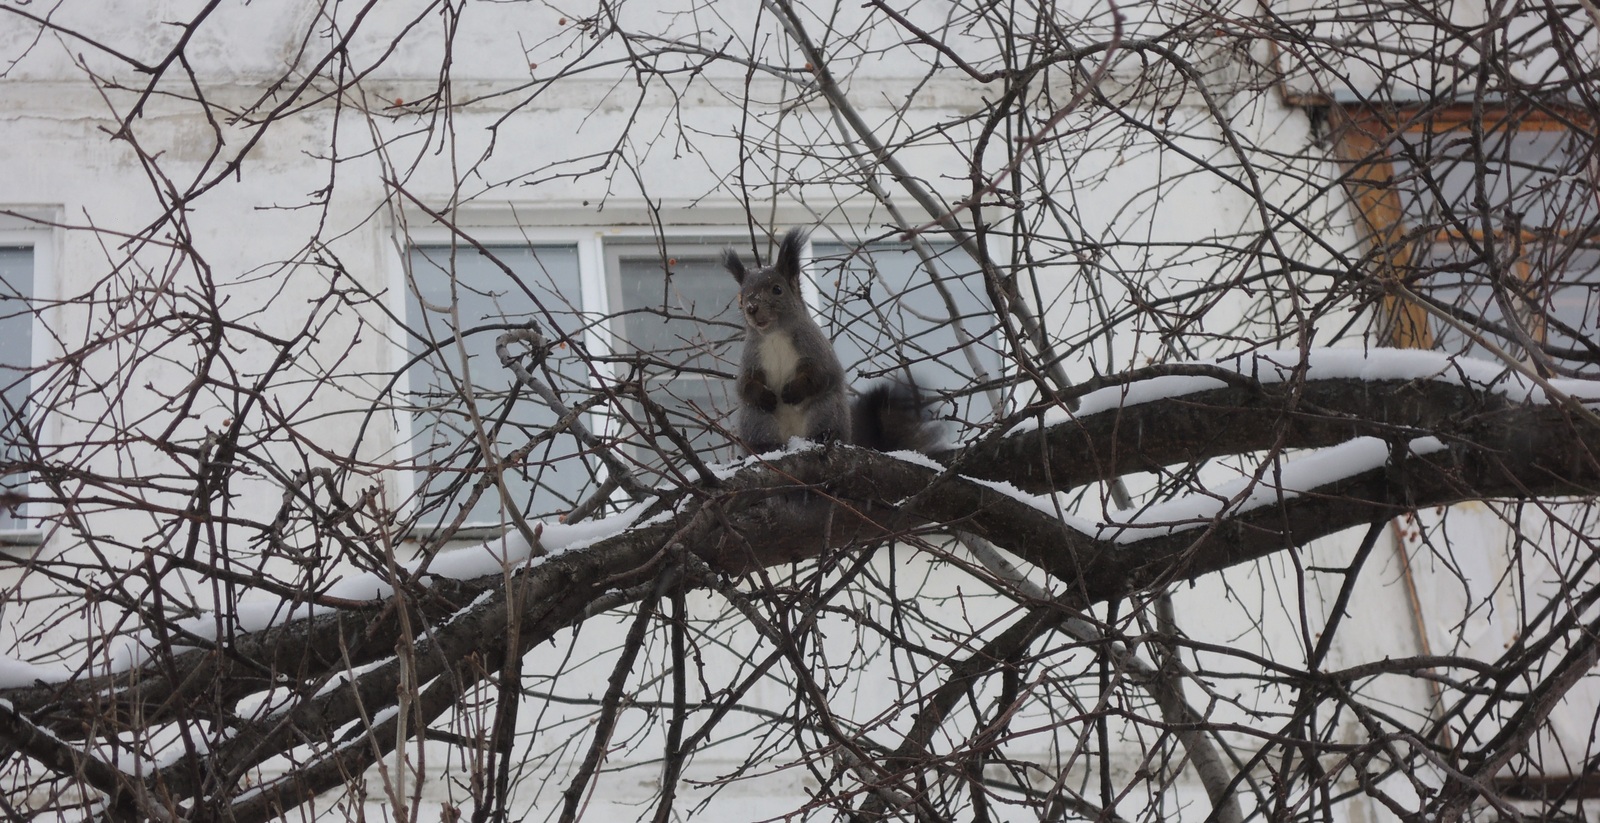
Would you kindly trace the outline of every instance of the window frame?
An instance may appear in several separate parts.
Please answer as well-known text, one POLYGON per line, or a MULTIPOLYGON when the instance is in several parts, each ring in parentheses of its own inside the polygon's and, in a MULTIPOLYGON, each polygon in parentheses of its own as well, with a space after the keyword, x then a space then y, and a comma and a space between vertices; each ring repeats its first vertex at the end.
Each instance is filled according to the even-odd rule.
MULTIPOLYGON (((599 238, 585 237, 583 232, 568 228, 550 228, 458 222, 459 231, 430 220, 392 230, 393 252, 387 256, 390 260, 388 309, 402 322, 410 325, 407 302, 410 291, 410 254, 417 247, 446 247, 454 243, 461 252, 477 254, 475 242, 485 247, 556 245, 570 245, 576 248, 579 271, 579 312, 585 319, 584 343, 594 352, 610 352, 610 338, 595 320, 594 300, 603 300, 591 278, 599 238)), ((397 328, 390 337, 388 373, 395 375, 392 391, 400 400, 397 405, 394 453, 397 466, 394 481, 402 517, 410 517, 416 511, 420 471, 411 466, 418 457, 414 443, 417 433, 416 415, 410 410, 408 398, 412 391, 409 363, 411 356, 407 332, 397 328)), ((450 537, 450 542, 487 539, 507 533, 509 525, 467 521, 450 537)), ((407 543, 420 541, 441 524, 439 520, 418 521, 404 538, 407 543)), ((591 413, 587 418, 592 430, 602 422, 591 413)))
MULTIPOLYGON (((1479 107, 1467 102, 1439 106, 1410 106, 1386 110, 1356 103, 1329 107, 1335 157, 1344 169, 1343 184, 1381 281, 1400 283, 1422 241, 1411 236, 1411 216, 1407 214, 1400 190, 1391 184, 1396 174, 1390 146, 1404 134, 1443 134, 1471 128, 1476 120, 1485 132, 1569 132, 1593 128, 1584 113, 1558 106, 1537 110, 1511 110, 1499 105, 1479 107)), ((1399 294, 1387 293, 1382 298, 1379 344, 1401 348, 1433 349, 1438 335, 1427 308, 1399 294)), ((1534 235, 1524 228, 1515 239, 1519 250, 1513 265, 1524 282, 1530 277, 1529 253, 1520 249, 1534 235)), ((1549 342, 1545 325, 1530 329, 1538 343, 1549 342)), ((1436 232, 1434 243, 1457 236, 1454 232, 1436 232)), ((1591 239, 1600 240, 1600 228, 1591 239)))
MULTIPOLYGON (((56 348, 48 329, 55 310, 50 306, 56 295, 57 283, 56 273, 61 232, 52 225, 56 222, 54 213, 30 209, 2 209, 0 215, 0 247, 26 247, 31 251, 32 277, 30 300, 37 306, 43 305, 31 322, 29 363, 36 368, 49 362, 56 348)), ((49 503, 34 500, 26 504, 26 513, 20 518, 27 526, 0 528, 0 550, 34 549, 44 542, 45 524, 57 508, 49 503)), ((47 445, 54 441, 54 430, 50 420, 46 419, 38 432, 41 445, 47 445)), ((29 497, 40 497, 39 481, 31 478, 26 488, 29 497)), ((29 377, 28 397, 39 390, 39 372, 29 377)))
MULTIPOLYGON (((393 249, 390 258, 388 309, 407 323, 406 309, 408 256, 413 248, 447 246, 453 242, 460 248, 476 253, 473 241, 486 247, 505 246, 566 245, 576 247, 579 272, 579 314, 585 319, 584 344, 592 355, 607 362, 596 363, 601 379, 611 381, 617 376, 609 358, 625 348, 612 315, 614 304, 621 299, 617 273, 609 269, 613 254, 608 247, 620 246, 647 247, 664 239, 667 244, 704 245, 719 252, 722 248, 749 246, 747 225, 677 225, 655 228, 648 225, 532 225, 542 213, 527 214, 515 209, 508 215, 470 215, 456 221, 457 230, 430 220, 391 231, 393 249), (514 224, 519 218, 530 225, 514 224)), ((391 336, 389 373, 398 373, 392 390, 401 397, 411 394, 410 375, 404 368, 410 356, 403 333, 391 336)), ((397 465, 407 467, 417 458, 413 446, 415 417, 403 408, 397 414, 395 454, 397 465)), ((412 514, 418 487, 417 471, 402 467, 395 472, 398 499, 408 501, 402 515, 412 514)), ((585 422, 599 438, 615 437, 621 432, 621 421, 612 413, 593 411, 585 415, 585 422)), ((482 539, 506 533, 508 525, 468 522, 452 536, 451 541, 482 539)), ((801 292, 814 313, 820 298, 807 270, 801 292)), ((416 540, 437 523, 420 521, 406 540, 416 540)), ((810 264, 809 243, 801 262, 810 264)), ((728 283, 730 297, 736 289, 730 276, 728 283)))
MULTIPOLYGON (((948 326, 954 348, 943 352, 925 351, 926 357, 905 361, 880 369, 878 376, 851 382, 859 390, 886 380, 923 381, 924 399, 933 403, 932 412, 948 410, 969 425, 984 425, 1004 417, 1009 399, 1007 392, 979 389, 970 392, 964 402, 935 399, 940 390, 939 363, 942 356, 961 349, 963 336, 980 349, 975 355, 980 369, 987 369, 989 382, 1010 376, 1016 366, 1005 351, 999 325, 978 334, 968 325, 973 317, 991 318, 985 296, 969 288, 965 293, 978 302, 969 308, 976 309, 976 314, 963 314, 948 326)), ((834 255, 818 255, 815 246, 832 247, 840 252, 841 274, 863 257, 870 273, 863 283, 888 279, 881 270, 882 257, 874 265, 871 254, 900 254, 909 265, 907 289, 903 292, 890 292, 891 297, 873 311, 919 315, 911 305, 918 301, 902 301, 907 295, 919 289, 930 289, 921 298, 943 300, 942 291, 931 282, 916 283, 918 273, 947 280, 951 300, 958 304, 964 299, 952 286, 966 276, 983 276, 977 271, 962 273, 944 258, 948 255, 964 255, 959 245, 947 239, 923 239, 939 272, 928 272, 921 253, 909 242, 893 238, 853 241, 842 234, 833 234, 808 246, 808 278, 829 273, 817 261, 835 259, 834 255)), ((850 343, 848 356, 863 355, 865 360, 843 363, 848 375, 852 366, 872 361, 874 354, 904 353, 905 347, 920 348, 935 329, 920 329, 898 338, 893 348, 875 350, 850 343)), ((834 317, 818 317, 822 324, 851 322, 842 312, 834 317)), ((981 371, 968 375, 970 390, 982 384, 981 371)), ((974 366, 963 352, 964 367, 974 366)), ((962 369, 945 366, 945 370, 959 373, 962 369)))
MULTIPOLYGON (((601 245, 600 273, 608 297, 607 312, 613 316, 606 328, 614 344, 610 354, 626 355, 632 347, 624 328, 629 318, 613 313, 627 311, 622 262, 626 259, 649 259, 664 252, 670 260, 691 255, 711 264, 723 283, 719 292, 726 300, 714 302, 710 309, 725 302, 731 307, 717 318, 723 321, 738 324, 742 334, 743 320, 735 305, 738 285, 722 267, 721 256, 724 249, 733 248, 747 264, 751 264, 748 235, 739 236, 729 227, 691 227, 658 235, 650 231, 608 232, 601 245)), ((655 377, 647 388, 652 398, 660 398, 663 391, 677 401, 685 396, 678 388, 697 381, 707 388, 703 395, 714 402, 719 391, 723 392, 724 425, 731 430, 733 406, 737 398, 725 379, 717 381, 709 375, 689 373, 655 377)), ((802 298, 814 316, 821 299, 809 271, 810 255, 809 242, 802 252, 802 298)), ((730 375, 738 368, 739 352, 729 349, 725 365, 730 375)), ((645 464, 653 463, 649 449, 639 447, 636 456, 645 464)), ((613 433, 620 433, 620 423, 614 415, 605 415, 613 433)), ((692 442, 699 433, 679 429, 692 442)), ((723 462, 737 455, 723 454, 715 462, 723 462)), ((725 449, 729 442, 720 440, 712 446, 725 449)), ((645 475, 655 474, 653 469, 643 468, 645 475)), ((614 365, 609 376, 616 377, 614 365)), ((663 404, 671 412, 671 402, 663 404)), ((641 408, 629 413, 643 413, 641 408)), ((771 262, 763 257, 762 264, 771 262)))
MULTIPOLYGON (((407 260, 412 248, 456 245, 475 254, 474 242, 483 246, 575 245, 579 270, 579 315, 585 319, 584 344, 593 356, 609 360, 599 364, 599 379, 613 380, 618 376, 612 358, 627 351, 622 328, 614 314, 623 299, 617 250, 666 247, 669 256, 674 247, 702 247, 715 254, 732 247, 748 265, 752 263, 751 236, 747 222, 654 225, 645 220, 632 225, 579 224, 563 225, 549 222, 551 209, 494 210, 456 215, 455 229, 430 219, 417 219, 403 229, 394 229, 389 309, 406 322, 407 260)), ((815 246, 870 247, 876 240, 859 235, 846 224, 813 225, 810 218, 780 224, 812 227, 801 254, 801 296, 814 317, 823 319, 824 302, 816 262, 815 246)), ((417 456, 413 449, 414 415, 403 409, 398 413, 395 452, 398 466, 409 466, 417 456)), ((624 425, 616 414, 602 410, 588 413, 585 421, 597 437, 618 437, 624 425)), ((467 522, 451 541, 497 536, 506 532, 506 525, 467 522)), ((419 478, 413 468, 396 470, 399 498, 414 507, 419 478)), ((390 373, 403 369, 410 355, 403 334, 392 337, 390 373)), ((410 374, 399 374, 393 390, 400 396, 410 395, 410 374)), ((778 237, 773 236, 759 261, 764 265, 775 252, 778 237)), ((407 540, 415 540, 436 523, 420 522, 407 540)), ((990 367, 1003 374, 1010 364, 1000 355, 990 367)), ((726 282, 730 299, 737 291, 731 275, 726 282)))

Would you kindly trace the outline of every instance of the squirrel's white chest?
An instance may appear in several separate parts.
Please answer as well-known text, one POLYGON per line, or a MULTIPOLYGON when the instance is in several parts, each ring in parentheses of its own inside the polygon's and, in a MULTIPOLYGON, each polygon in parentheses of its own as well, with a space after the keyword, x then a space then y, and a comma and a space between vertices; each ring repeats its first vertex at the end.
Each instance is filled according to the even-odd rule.
POLYGON ((768 386, 781 396, 773 415, 779 434, 784 439, 806 436, 806 416, 801 407, 784 403, 781 399, 782 389, 793 377, 798 368, 800 357, 789 334, 775 334, 763 338, 757 352, 760 365, 766 376, 768 386))
POLYGON ((781 333, 763 337, 758 348, 758 354, 760 365, 766 376, 768 385, 775 391, 780 391, 794 375, 798 367, 800 358, 790 335, 781 333))

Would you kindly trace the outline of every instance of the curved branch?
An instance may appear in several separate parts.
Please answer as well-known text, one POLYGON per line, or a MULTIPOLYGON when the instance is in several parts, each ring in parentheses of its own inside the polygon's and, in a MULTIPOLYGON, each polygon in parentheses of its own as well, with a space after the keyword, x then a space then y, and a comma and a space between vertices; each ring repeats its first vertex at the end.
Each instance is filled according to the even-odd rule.
MULTIPOLYGON (((1600 430, 1557 405, 1512 401, 1507 385, 1447 379, 1371 380, 1337 377, 1292 383, 1188 384, 1180 393, 1158 376, 1111 390, 1132 399, 1154 391, 1148 401, 1113 408, 1092 393, 1085 413, 926 461, 835 445, 753 460, 729 476, 674 490, 647 510, 614 519, 614 534, 589 545, 511 563, 507 571, 461 582, 432 576, 397 587, 403 603, 434 628, 417 643, 415 681, 453 693, 479 677, 459 669, 463 660, 492 661, 531 650, 558 630, 585 619, 595 601, 626 603, 649 591, 662 559, 682 546, 724 573, 738 574, 892 537, 909 529, 958 529, 983 538, 1067 582, 1064 604, 1077 608, 1221 571, 1353 526, 1377 522, 1412 508, 1485 498, 1592 494, 1600 485, 1600 430), (1267 453, 1268 466, 1237 488, 1092 521, 1065 515, 1051 497, 1036 497, 1016 487, 1063 491, 1124 472, 1228 454, 1267 453), (1349 441, 1354 434, 1367 437, 1296 460, 1285 460, 1283 451, 1349 441), (519 620, 518 649, 508 649, 507 624, 519 620)), ((30 723, 64 735, 81 734, 83 711, 111 719, 97 730, 103 734, 136 717, 143 723, 168 721, 203 700, 220 710, 244 695, 291 684, 308 695, 284 714, 241 721, 229 743, 206 755, 221 774, 234 776, 274 754, 311 741, 334 746, 333 761, 273 790, 282 802, 330 787, 352 766, 394 745, 342 747, 333 742, 342 727, 395 703, 395 608, 334 610, 233 637, 213 648, 188 650, 129 672, 0 691, 30 723), (375 662, 349 684, 316 694, 329 677, 375 662)), ((199 791, 187 775, 204 773, 184 758, 160 770, 166 790, 199 791)), ((1043 624, 1017 628, 1021 643, 1043 624)))

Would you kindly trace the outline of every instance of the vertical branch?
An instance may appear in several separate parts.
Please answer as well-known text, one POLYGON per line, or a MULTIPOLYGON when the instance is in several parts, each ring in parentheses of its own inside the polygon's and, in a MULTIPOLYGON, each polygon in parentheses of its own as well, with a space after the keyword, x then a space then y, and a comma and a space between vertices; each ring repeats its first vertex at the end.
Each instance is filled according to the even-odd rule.
POLYGON ((666 823, 670 820, 678 783, 688 754, 681 745, 687 712, 687 674, 688 660, 685 637, 688 629, 684 586, 676 586, 671 594, 672 616, 669 626, 671 653, 672 700, 666 738, 661 786, 661 794, 655 817, 656 823, 666 823))
POLYGON ((605 758, 611 736, 621 712, 627 681, 633 670, 633 665, 645 641, 645 631, 655 613, 655 606, 672 577, 663 573, 648 597, 639 604, 638 611, 621 648, 598 713, 589 750, 563 794, 562 823, 571 823, 577 819, 589 786, 605 758))

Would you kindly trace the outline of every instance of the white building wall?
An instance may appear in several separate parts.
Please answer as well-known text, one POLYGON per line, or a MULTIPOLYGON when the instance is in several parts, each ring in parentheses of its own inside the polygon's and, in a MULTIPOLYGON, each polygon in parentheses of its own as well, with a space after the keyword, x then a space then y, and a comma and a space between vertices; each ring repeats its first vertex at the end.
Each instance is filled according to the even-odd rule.
MULTIPOLYGON (((447 210, 466 230, 580 241, 665 230, 747 237, 746 209, 778 227, 820 223, 845 235, 878 233, 890 218, 855 187, 816 182, 848 165, 815 166, 812 182, 800 187, 763 165, 763 152, 740 164, 740 140, 820 138, 837 130, 821 102, 791 106, 798 82, 746 77, 724 63, 677 96, 655 81, 643 92, 622 64, 562 80, 564 73, 622 55, 613 41, 594 52, 581 24, 549 6, 470 3, 458 20, 415 2, 340 7, 328 21, 317 2, 220 5, 184 51, 199 87, 170 65, 156 95, 141 95, 148 76, 90 45, 104 42, 147 65, 159 62, 203 3, 67 3, 49 13, 60 29, 46 32, 18 17, 0 18, 0 204, 5 228, 48 237, 41 279, 46 293, 71 299, 48 310, 49 324, 75 333, 136 317, 139 302, 203 286, 217 289, 227 315, 260 334, 230 341, 232 367, 258 373, 280 354, 269 338, 291 338, 305 323, 294 307, 310 307, 346 282, 394 301, 407 236, 446 237, 425 212, 447 210), (308 80, 300 49, 319 54, 361 15, 364 21, 348 47, 353 67, 377 69, 337 90, 325 75, 308 80), (183 216, 152 237, 134 239, 163 212, 155 192, 192 191, 183 216), (613 146, 638 170, 584 174, 613 146), (450 110, 423 108, 448 64, 450 110), (459 22, 447 59, 438 32, 459 22), (116 134, 129 116, 138 148, 116 134), (259 119, 287 104, 287 111, 262 130, 259 119), (290 98, 283 89, 304 82, 315 90, 290 98)), ((1083 127, 1084 154, 1060 173, 1063 200, 1083 216, 1083 229, 1105 244, 1109 267, 1138 273, 1132 281, 1100 280, 1108 305, 1126 303, 1132 287, 1160 294, 1209 272, 1213 259, 1183 245, 1259 231, 1266 220, 1249 193, 1183 167, 1149 135, 1118 143, 1095 135, 1122 125, 1103 121, 1083 127)), ((338 365, 340 392, 278 384, 267 399, 293 422, 293 433, 274 446, 294 466, 310 443, 348 450, 349 435, 400 361, 401 347, 375 314, 330 313, 315 340, 293 348, 296 360, 338 365)), ((140 331, 83 364, 89 377, 137 372, 129 393, 97 407, 89 396, 45 429, 55 442, 81 442, 133 424, 191 445, 230 424, 228 402, 180 410, 164 408, 161 389, 196 379, 196 364, 180 350, 149 355, 162 335, 140 331)), ((1258 654, 1294 665, 1306 654, 1292 585, 1302 572, 1285 558, 1215 577, 1177 593, 1180 623, 1194 637, 1227 644, 1255 619, 1263 620, 1258 654)), ((922 85, 920 62, 859 56, 845 85, 868 121, 893 133, 976 112, 991 91, 979 83, 941 78, 922 85), (914 90, 916 106, 898 109, 914 90)), ((1419 651, 1387 535, 1379 545, 1385 572, 1363 584, 1356 621, 1373 625, 1335 650, 1349 664, 1419 651)), ((1310 149, 1314 139, 1307 116, 1272 93, 1217 100, 1230 125, 1263 144, 1310 149)), ((713 806, 730 819, 755 819, 798 807, 812 779, 797 770, 732 781, 713 806)), ((1205 102, 1190 94, 1150 103, 1171 117, 1171 140, 1207 160, 1240 162, 1205 102)), ((756 37, 757 5, 705 6, 676 20, 640 3, 625 6, 626 25, 712 28, 739 43, 756 37)), ((1152 329, 1134 328, 1066 365, 1074 378, 1143 364, 1148 356, 1178 356, 1152 329)), ((658 766, 642 762, 607 775, 590 802, 599 819, 632 819, 653 796, 658 766)), ((895 155, 915 176, 962 197, 960 154, 930 138, 895 155)), ((76 526, 137 545, 176 539, 148 517, 109 506, 76 526)), ((382 467, 397 445, 399 421, 380 416, 360 446, 373 482, 399 494, 406 482, 382 467)), ((1300 175, 1332 175, 1327 164, 1308 159, 1303 167, 1258 169, 1267 198, 1297 211, 1300 175)), ((1289 225, 1272 225, 1287 254, 1313 258, 1356 246, 1353 233, 1308 238, 1289 225)), ((121 453, 91 454, 85 469, 153 475, 176 467, 153 446, 129 466, 121 453)), ((691 775, 705 781, 729 774, 752 742, 740 739, 697 759, 691 775)), ((263 474, 232 504, 266 520, 281 498, 281 484, 263 474)), ((747 627, 731 627, 709 670, 731 677, 755 635, 747 627)), ((1069 340, 1086 322, 1086 304, 1062 300, 1044 308, 1045 323, 1069 340)), ((1066 266, 1038 274, 1046 296, 1076 296, 1086 281, 1066 266)), ((1320 541, 1304 564, 1336 566, 1352 550, 1351 538, 1320 541)), ((627 620, 586 623, 582 648, 613 646, 627 620)), ((951 593, 971 579, 948 565, 907 566, 951 593)), ((571 760, 581 751, 572 740, 526 740, 530 756, 571 760)), ((1167 801, 1198 821, 1207 807, 1203 792, 1186 783, 1167 801)), ((429 774, 461 773, 460 752, 429 745, 429 774)), ((801 62, 761 19, 762 59, 801 62)), ((1324 576, 1301 595, 1314 613, 1341 582, 1324 576)), ((601 660, 567 672, 603 690, 609 664, 601 660)), ((78 551, 79 538, 66 529, 49 534, 43 553, 78 551)), ((753 692, 754 705, 783 712, 787 697, 767 684, 753 692)), ((1220 330, 1238 322, 1244 308, 1225 303, 1203 322, 1220 330)), ((1393 696, 1406 707, 1425 706, 1429 696, 1408 685, 1393 696)), ((440 803, 462 795, 438 779, 423 796, 440 803)), ((1282 696, 1231 694, 1227 698, 1281 709, 1282 696)), ((723 734, 760 729, 755 715, 730 719, 723 734)), ((1335 189, 1309 209, 1324 214, 1344 208, 1335 189)), ((561 785, 521 801, 547 809, 561 785)), ((834 654, 849 662, 857 646, 844 633, 834 654)), ((856 696, 863 709, 890 699, 887 693, 856 696)), ((997 602, 968 602, 974 621, 997 602)), ((1113 73, 1133 94, 1135 77, 1113 73)), ((347 814, 330 798, 320 810, 347 814)))

